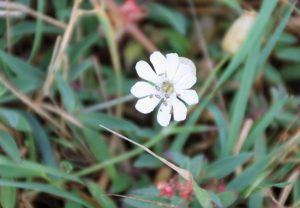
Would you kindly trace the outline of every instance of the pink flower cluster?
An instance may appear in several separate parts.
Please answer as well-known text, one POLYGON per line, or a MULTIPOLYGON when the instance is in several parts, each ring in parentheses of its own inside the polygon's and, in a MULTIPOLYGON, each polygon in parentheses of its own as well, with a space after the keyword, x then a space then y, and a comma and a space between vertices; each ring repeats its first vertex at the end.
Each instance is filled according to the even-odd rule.
POLYGON ((143 9, 137 4, 136 0, 125 0, 125 2, 121 5, 119 7, 120 11, 123 16, 126 23, 129 24, 133 24, 131 23, 137 22, 145 15, 143 9))
POLYGON ((193 193, 192 184, 192 180, 187 181, 185 184, 178 180, 178 178, 177 176, 167 181, 169 182, 163 181, 161 181, 157 183, 157 187, 160 191, 160 196, 166 196, 169 198, 170 198, 177 194, 183 199, 188 201, 189 200, 191 199, 193 193))

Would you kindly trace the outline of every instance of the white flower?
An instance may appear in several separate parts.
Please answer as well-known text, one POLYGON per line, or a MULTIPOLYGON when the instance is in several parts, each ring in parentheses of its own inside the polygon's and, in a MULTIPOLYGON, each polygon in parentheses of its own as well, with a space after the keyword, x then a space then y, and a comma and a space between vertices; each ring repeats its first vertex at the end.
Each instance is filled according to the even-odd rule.
POLYGON ((142 113, 146 114, 152 112, 156 106, 160 104, 159 110, 157 116, 157 120, 160 125, 167 126, 170 122, 172 112, 175 121, 181 121, 186 119, 187 109, 186 105, 192 105, 199 102, 198 96, 195 90, 190 89, 196 82, 196 68, 192 61, 184 57, 180 57, 175 53, 171 53, 164 56, 159 52, 155 52, 150 55, 150 60, 155 70, 154 72, 152 68, 146 61, 139 61, 136 65, 136 70, 139 77, 146 81, 138 81, 131 89, 131 93, 139 99, 134 107, 142 113))

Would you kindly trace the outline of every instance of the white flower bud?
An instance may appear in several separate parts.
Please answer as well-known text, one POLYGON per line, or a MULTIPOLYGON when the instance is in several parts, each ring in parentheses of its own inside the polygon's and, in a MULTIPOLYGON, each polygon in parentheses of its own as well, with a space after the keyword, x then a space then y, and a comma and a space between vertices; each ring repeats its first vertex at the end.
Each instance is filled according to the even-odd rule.
POLYGON ((258 14, 254 11, 245 11, 237 20, 236 19, 227 32, 223 40, 222 45, 222 49, 227 52, 231 54, 235 54, 240 48, 246 38, 254 23, 257 15, 258 14))

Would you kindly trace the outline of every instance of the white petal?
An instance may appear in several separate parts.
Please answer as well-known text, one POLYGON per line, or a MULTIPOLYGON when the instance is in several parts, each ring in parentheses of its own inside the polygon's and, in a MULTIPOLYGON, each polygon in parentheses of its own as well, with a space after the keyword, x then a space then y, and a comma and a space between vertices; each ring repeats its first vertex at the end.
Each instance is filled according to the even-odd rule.
POLYGON ((172 102, 173 110, 174 120, 177 121, 181 121, 186 119, 187 109, 184 103, 178 99, 176 98, 172 98, 172 102))
POLYGON ((176 53, 166 54, 167 59, 166 70, 168 79, 170 80, 174 80, 173 79, 177 71, 179 64, 179 58, 177 54, 176 53))
POLYGON ((179 81, 182 77, 189 73, 191 73, 191 70, 189 66, 184 64, 179 64, 178 68, 174 77, 174 78, 171 80, 175 83, 179 81))
POLYGON ((195 104, 199 102, 199 99, 196 91, 194 90, 177 90, 176 93, 177 93, 179 98, 189 105, 191 105, 195 104))
POLYGON ((176 82, 175 82, 174 86, 176 90, 184 89, 188 89, 192 87, 196 82, 197 80, 196 81, 196 76, 191 73, 186 73, 188 74, 183 75, 183 77, 176 82))
POLYGON ((148 83, 143 81, 140 81, 138 82, 132 86, 131 90, 130 91, 134 96, 139 97, 137 98, 144 97, 149 95, 153 95, 156 91, 155 86, 152 85, 148 83))
POLYGON ((154 109, 159 103, 161 99, 154 96, 147 96, 149 97, 142 98, 138 100, 135 106, 136 109, 140 112, 144 114, 146 114, 152 112, 154 109))
POLYGON ((155 52, 153 52, 150 56, 150 60, 152 64, 153 65, 157 75, 158 75, 162 74, 166 72, 166 59, 164 55, 157 51, 155 52))
POLYGON ((169 125, 171 117, 171 104, 168 102, 166 106, 163 102, 160 106, 159 111, 158 109, 157 119, 158 123, 162 126, 166 126, 169 125))
POLYGON ((155 73, 151 67, 147 62, 143 61, 139 61, 139 63, 138 61, 135 67, 138 75, 138 76, 143 79, 151 82, 156 84, 161 82, 159 78, 155 73))
POLYGON ((186 65, 190 68, 190 72, 192 72, 195 76, 196 74, 196 67, 194 63, 189 59, 184 57, 180 57, 179 60, 181 65, 182 64, 186 65))

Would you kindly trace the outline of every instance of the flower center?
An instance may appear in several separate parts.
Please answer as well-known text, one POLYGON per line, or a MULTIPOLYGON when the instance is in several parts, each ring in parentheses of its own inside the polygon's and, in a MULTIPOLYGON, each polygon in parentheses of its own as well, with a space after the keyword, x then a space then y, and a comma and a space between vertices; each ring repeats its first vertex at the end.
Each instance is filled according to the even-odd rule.
POLYGON ((172 83, 168 82, 164 82, 163 81, 162 86, 161 88, 164 93, 168 94, 172 94, 174 91, 174 87, 172 83))

